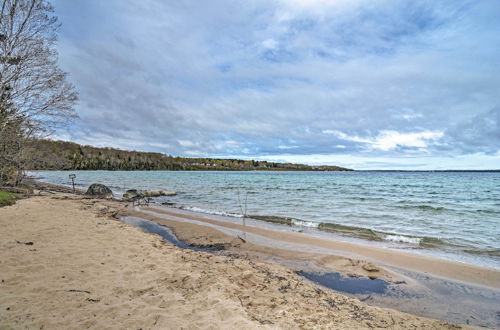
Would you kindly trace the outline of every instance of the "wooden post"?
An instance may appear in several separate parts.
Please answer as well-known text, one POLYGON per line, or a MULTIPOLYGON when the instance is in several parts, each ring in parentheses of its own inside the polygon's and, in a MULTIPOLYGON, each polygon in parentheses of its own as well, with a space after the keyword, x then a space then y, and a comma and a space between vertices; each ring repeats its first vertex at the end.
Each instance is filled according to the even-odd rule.
POLYGON ((73 193, 75 193, 75 184, 74 180, 76 177, 76 175, 74 174, 70 174, 69 177, 72 181, 73 193))

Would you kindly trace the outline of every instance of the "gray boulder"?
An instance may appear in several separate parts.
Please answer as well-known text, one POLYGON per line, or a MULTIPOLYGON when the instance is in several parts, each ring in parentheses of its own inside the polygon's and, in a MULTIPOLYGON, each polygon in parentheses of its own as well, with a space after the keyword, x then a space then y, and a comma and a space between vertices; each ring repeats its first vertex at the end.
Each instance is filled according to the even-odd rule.
POLYGON ((164 190, 150 190, 144 192, 144 196, 149 197, 170 196, 175 196, 176 194, 175 192, 164 190))
POLYGON ((178 194, 176 192, 164 190, 160 190, 161 197, 162 196, 174 196, 178 194))
POLYGON ((102 184, 98 184, 96 183, 91 185, 90 186, 86 193, 86 195, 98 198, 112 198, 113 194, 111 190, 106 186, 102 184))
POLYGON ((131 190, 127 190, 123 195, 123 199, 127 201, 134 201, 139 199, 144 198, 144 195, 137 190, 135 189, 129 189, 131 190))
POLYGON ((144 196, 149 197, 157 197, 161 196, 161 192, 159 191, 149 190, 151 191, 146 191, 144 192, 144 196))

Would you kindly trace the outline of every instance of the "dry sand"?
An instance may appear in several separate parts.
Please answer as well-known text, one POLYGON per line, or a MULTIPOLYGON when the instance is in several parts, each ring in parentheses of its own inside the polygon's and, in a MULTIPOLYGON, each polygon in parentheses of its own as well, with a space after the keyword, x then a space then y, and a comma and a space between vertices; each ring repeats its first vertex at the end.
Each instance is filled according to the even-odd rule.
POLYGON ((183 250, 163 241, 159 236, 145 233, 110 217, 118 203, 84 199, 78 196, 44 192, 44 195, 22 200, 12 206, 0 208, 0 329, 77 329, 84 328, 107 329, 150 329, 293 328, 365 329, 377 327, 395 329, 456 329, 461 327, 442 322, 418 317, 393 310, 371 307, 359 301, 319 287, 283 267, 250 260, 183 250))

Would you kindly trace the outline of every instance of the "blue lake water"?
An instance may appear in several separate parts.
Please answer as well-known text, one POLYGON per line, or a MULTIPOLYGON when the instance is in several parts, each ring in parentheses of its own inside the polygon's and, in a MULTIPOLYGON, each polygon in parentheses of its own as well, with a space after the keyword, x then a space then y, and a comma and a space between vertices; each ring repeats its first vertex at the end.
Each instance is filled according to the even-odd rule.
POLYGON ((93 183, 106 183, 118 196, 128 189, 166 189, 178 192, 177 196, 158 200, 172 202, 178 207, 200 212, 235 216, 248 215, 288 218, 294 226, 305 228, 316 228, 324 232, 378 244, 387 243, 390 247, 403 248, 417 252, 437 252, 446 257, 461 261, 476 263, 493 268, 500 268, 500 173, 454 172, 385 172, 367 171, 345 172, 195 172, 173 171, 43 171, 30 173, 42 181, 57 184, 69 185, 69 173, 75 173, 77 186, 84 189, 93 183))

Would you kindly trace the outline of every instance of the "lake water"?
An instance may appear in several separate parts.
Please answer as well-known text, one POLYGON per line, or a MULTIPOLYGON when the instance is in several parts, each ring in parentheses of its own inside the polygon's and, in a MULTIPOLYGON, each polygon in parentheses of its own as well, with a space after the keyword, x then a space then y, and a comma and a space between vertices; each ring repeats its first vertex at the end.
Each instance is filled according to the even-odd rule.
POLYGON ((500 269, 500 173, 456 172, 388 172, 366 171, 344 172, 195 172, 173 171, 43 171, 30 173, 42 181, 56 184, 69 185, 69 173, 76 173, 76 182, 79 188, 85 188, 94 183, 107 184, 118 197, 127 189, 166 189, 178 192, 177 196, 160 198, 158 202, 172 202, 177 207, 200 212, 239 217, 243 214, 263 220, 282 220, 291 224, 294 228, 310 231, 315 231, 349 240, 356 240, 364 244, 374 244, 426 254, 430 254, 459 261, 500 269))

